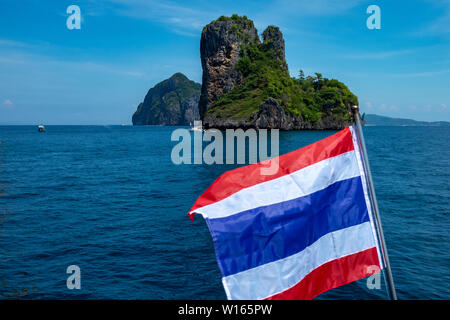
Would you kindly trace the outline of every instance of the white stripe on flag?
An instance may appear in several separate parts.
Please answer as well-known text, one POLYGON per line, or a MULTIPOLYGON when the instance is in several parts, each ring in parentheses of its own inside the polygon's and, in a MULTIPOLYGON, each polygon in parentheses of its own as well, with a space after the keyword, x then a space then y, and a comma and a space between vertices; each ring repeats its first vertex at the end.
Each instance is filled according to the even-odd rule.
POLYGON ((292 287, 302 280, 305 276, 318 267, 330 261, 371 248, 375 247, 375 241, 372 232, 370 222, 366 222, 361 224, 329 233, 320 238, 311 245, 300 252, 283 259, 269 263, 235 274, 225 277, 222 280, 229 299, 246 299, 250 300, 263 299, 284 291, 292 287))
POLYGON ((238 192, 222 200, 198 209, 194 211, 201 214, 205 217, 210 219, 227 217, 240 212, 263 206, 271 205, 305 196, 324 189, 336 182, 356 177, 360 175, 357 159, 354 150, 341 155, 323 160, 307 167, 285 176, 249 187, 238 192))

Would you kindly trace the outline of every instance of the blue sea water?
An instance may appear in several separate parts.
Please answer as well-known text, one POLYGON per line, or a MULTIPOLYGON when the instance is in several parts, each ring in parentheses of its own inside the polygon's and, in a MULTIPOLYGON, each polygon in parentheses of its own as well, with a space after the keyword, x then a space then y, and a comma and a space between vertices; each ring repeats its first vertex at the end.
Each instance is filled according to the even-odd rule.
MULTIPOLYGON (((172 148, 176 143, 169 140, 174 127, 150 126, 143 127, 121 126, 47 126, 47 133, 38 133, 35 126, 1 126, 0 131, 0 298, 49 299, 226 299, 207 226, 200 215, 192 222, 186 214, 198 196, 223 172, 236 167, 229 165, 174 165, 170 157, 172 148), (81 268, 81 290, 68 290, 66 286, 66 268, 74 264, 81 268)), ((365 135, 397 291, 400 299, 450 299, 450 127, 364 127, 365 135)), ((322 295, 317 299, 386 299, 384 284, 381 290, 369 290, 363 280, 334 289, 322 295)), ((280 132, 280 154, 294 150, 331 135, 332 131, 280 132)))

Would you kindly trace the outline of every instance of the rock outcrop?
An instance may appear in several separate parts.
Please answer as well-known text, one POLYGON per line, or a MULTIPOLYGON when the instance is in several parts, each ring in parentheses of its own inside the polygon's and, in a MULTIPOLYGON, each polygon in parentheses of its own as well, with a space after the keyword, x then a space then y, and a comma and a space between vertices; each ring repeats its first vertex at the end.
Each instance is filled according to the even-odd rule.
POLYGON ((262 34, 263 40, 263 44, 267 50, 272 50, 274 53, 274 57, 280 60, 283 68, 288 71, 288 67, 286 62, 285 53, 285 42, 282 34, 279 28, 275 26, 268 26, 262 34))
POLYGON ((240 83, 242 79, 242 74, 234 67, 240 58, 240 53, 242 44, 256 43, 260 42, 257 31, 253 24, 253 22, 245 17, 240 17, 234 15, 230 18, 226 17, 222 17, 205 26, 202 32, 200 45, 201 61, 203 71, 202 82, 202 87, 199 108, 200 115, 203 117, 209 105, 215 102, 223 94, 233 89, 235 85, 240 83))
POLYGON ((221 17, 204 27, 200 44, 203 79, 199 108, 199 112, 205 128, 276 128, 284 130, 315 129, 341 129, 352 123, 351 105, 358 105, 357 99, 344 84, 336 80, 324 78, 320 73, 305 78, 302 74, 298 79, 290 76, 285 56, 285 42, 279 27, 269 26, 262 34, 262 41, 258 38, 258 33, 251 20, 235 15, 231 17, 221 17))
POLYGON ((133 125, 188 125, 194 121, 200 119, 198 106, 200 95, 201 85, 193 81, 189 80, 186 76, 181 73, 176 73, 168 79, 161 82, 149 90, 144 100, 138 107, 132 118, 133 125))

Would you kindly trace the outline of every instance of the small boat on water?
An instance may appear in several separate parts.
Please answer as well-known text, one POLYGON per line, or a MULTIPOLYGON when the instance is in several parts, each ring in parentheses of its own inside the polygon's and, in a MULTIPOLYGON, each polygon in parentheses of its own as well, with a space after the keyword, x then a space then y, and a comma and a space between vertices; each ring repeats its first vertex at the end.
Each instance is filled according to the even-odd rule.
POLYGON ((46 130, 44 126, 43 125, 39 125, 38 128, 38 132, 46 132, 46 130))
POLYGON ((194 126, 192 126, 192 122, 190 123, 191 127, 189 130, 192 131, 203 131, 202 124, 202 122, 200 121, 194 121, 194 126))

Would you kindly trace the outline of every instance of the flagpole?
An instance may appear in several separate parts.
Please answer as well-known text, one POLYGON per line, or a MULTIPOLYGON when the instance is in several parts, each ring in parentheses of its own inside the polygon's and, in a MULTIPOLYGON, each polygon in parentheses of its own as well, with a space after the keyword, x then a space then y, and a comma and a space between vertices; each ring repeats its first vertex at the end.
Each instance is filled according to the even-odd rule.
POLYGON ((367 178, 367 182, 369 194, 374 214, 374 218, 377 230, 377 234, 380 244, 385 267, 389 295, 392 300, 397 300, 397 296, 396 293, 391 269, 385 241, 376 197, 370 168, 365 143, 359 111, 359 106, 353 106, 352 109, 356 126, 356 129, 361 151, 362 149, 362 159, 365 172, 367 178))

